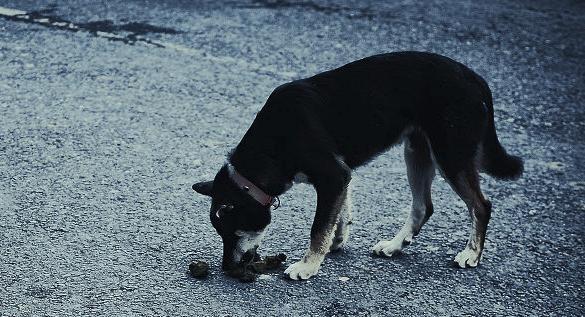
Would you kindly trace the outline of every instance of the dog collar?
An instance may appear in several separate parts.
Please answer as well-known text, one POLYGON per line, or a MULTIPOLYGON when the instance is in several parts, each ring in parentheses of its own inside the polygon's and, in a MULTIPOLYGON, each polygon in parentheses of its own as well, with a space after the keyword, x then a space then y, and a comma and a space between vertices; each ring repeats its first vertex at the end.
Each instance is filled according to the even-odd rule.
POLYGON ((249 195, 263 206, 267 206, 274 205, 276 201, 280 204, 279 200, 277 196, 272 196, 267 194, 261 189, 255 185, 236 170, 234 166, 228 163, 228 169, 230 177, 238 187, 249 195))

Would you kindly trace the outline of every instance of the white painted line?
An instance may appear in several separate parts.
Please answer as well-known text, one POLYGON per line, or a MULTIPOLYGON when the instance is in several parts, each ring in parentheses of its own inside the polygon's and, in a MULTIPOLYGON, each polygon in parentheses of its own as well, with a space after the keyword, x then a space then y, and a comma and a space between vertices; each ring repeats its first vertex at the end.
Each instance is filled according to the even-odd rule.
POLYGON ((0 15, 10 16, 11 17, 19 15, 23 15, 27 13, 24 11, 18 10, 2 7, 0 5, 0 15))
MULTIPOLYGON (((269 66, 227 56, 214 56, 203 50, 192 48, 178 44, 154 41, 144 37, 138 36, 133 39, 129 39, 128 37, 109 32, 98 31, 94 33, 96 36, 112 40, 118 40, 130 43, 134 43, 138 42, 147 45, 170 49, 187 55, 192 56, 215 63, 228 64, 234 65, 255 72, 272 74, 287 79, 293 79, 299 75, 294 72, 288 72, 279 70, 273 66, 269 66)), ((7 8, 0 6, 0 16, 6 16, 11 18, 39 24, 59 27, 59 28, 76 32, 84 29, 72 23, 57 21, 51 21, 50 18, 42 18, 32 19, 25 11, 7 8)))
POLYGON ((100 31, 97 31, 96 34, 99 37, 101 37, 113 39, 120 39, 122 40, 127 38, 123 36, 122 36, 112 33, 100 31))

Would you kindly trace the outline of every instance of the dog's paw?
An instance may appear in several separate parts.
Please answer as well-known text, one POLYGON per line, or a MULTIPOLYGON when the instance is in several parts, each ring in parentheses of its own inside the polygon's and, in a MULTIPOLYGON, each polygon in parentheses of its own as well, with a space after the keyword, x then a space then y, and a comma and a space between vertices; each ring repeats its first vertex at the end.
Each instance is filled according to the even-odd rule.
POLYGON ((302 260, 297 262, 290 265, 284 272, 290 279, 295 280, 305 280, 317 274, 320 267, 320 263, 310 262, 306 262, 302 260))
POLYGON ((476 251, 470 248, 465 247, 465 249, 457 254, 454 260, 454 262, 458 267, 463 268, 476 268, 479 263, 480 258, 480 254, 476 251))
POLYGON ((403 246, 410 244, 410 241, 394 239, 390 240, 392 241, 383 240, 377 243, 372 249, 373 254, 380 256, 391 257, 397 254, 402 250, 403 246))

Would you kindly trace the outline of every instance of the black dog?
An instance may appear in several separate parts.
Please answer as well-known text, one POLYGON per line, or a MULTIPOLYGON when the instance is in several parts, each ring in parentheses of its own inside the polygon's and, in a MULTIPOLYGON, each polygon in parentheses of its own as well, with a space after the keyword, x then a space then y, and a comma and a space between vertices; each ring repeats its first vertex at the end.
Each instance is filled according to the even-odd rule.
POLYGON ((413 198, 412 211, 404 226, 392 240, 379 242, 372 248, 375 254, 389 257, 410 243, 433 212, 430 190, 436 167, 468 207, 472 220, 471 233, 465 249, 454 258, 459 267, 475 267, 479 263, 492 206, 481 193, 478 178, 478 170, 501 179, 516 179, 522 174, 523 164, 520 158, 508 155, 500 144, 496 135, 491 91, 484 79, 462 64, 440 55, 420 52, 399 52, 372 56, 314 76, 285 84, 275 89, 241 141, 212 181, 192 185, 195 191, 212 197, 210 219, 224 243, 223 268, 228 270, 245 258, 254 256, 265 228, 271 222, 271 207, 276 197, 289 189, 296 176, 302 174, 315 188, 318 195, 316 213, 311 230, 310 247, 302 259, 288 267, 285 273, 292 279, 306 279, 316 274, 326 254, 343 246, 347 239, 350 216, 349 186, 353 169, 367 162, 383 151, 404 140, 408 176, 413 198))

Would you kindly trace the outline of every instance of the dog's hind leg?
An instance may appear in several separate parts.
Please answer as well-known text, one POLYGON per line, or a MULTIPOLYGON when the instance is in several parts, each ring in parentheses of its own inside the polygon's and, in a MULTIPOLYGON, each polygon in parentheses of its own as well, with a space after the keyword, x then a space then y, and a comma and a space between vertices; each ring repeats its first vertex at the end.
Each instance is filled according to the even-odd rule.
POLYGON ((413 200, 411 212, 402 228, 391 241, 383 240, 377 243, 372 249, 374 254, 382 256, 390 257, 398 252, 411 243, 422 227, 433 213, 433 206, 431 200, 431 186, 435 173, 435 169, 426 137, 421 131, 414 131, 406 137, 404 151, 408 178, 413 200))
POLYGON ((467 243, 465 249, 457 254, 454 260, 455 264, 462 268, 471 267, 476 267, 479 263, 484 245, 487 228, 491 213, 491 203, 485 199, 480 189, 478 173, 473 164, 469 164, 469 166, 455 175, 445 175, 450 185, 465 203, 468 209, 471 219, 471 232, 467 243))
POLYGON ((341 249, 346 243, 348 239, 349 235, 349 226, 352 221, 352 211, 351 188, 351 182, 347 188, 345 199, 341 207, 340 215, 337 224, 333 239, 333 242, 330 248, 331 251, 337 251, 341 249))

